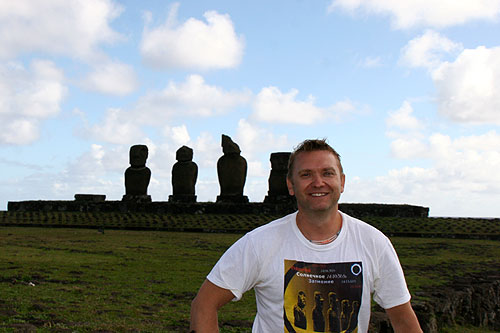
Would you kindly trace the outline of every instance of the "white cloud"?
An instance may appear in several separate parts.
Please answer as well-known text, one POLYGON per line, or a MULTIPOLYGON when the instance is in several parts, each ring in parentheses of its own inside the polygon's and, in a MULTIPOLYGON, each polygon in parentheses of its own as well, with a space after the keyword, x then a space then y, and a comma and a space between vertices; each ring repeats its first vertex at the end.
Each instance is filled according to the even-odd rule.
POLYGON ((238 123, 237 133, 235 137, 242 151, 243 156, 250 159, 254 159, 259 153, 268 152, 279 151, 286 147, 290 146, 286 135, 276 136, 273 132, 263 128, 261 128, 251 123, 244 119, 241 119, 238 123))
POLYGON ((177 2, 171 9, 168 17, 165 23, 157 27, 151 29, 146 26, 144 30, 140 48, 142 55, 147 63, 159 68, 192 68, 205 70, 236 67, 241 62, 244 46, 243 38, 237 35, 229 15, 223 15, 213 11, 204 12, 205 22, 192 18, 179 25, 175 22, 179 5, 177 2))
POLYGON ((142 127, 149 126, 161 130, 164 135, 171 136, 179 143, 189 141, 189 134, 182 127, 172 128, 168 125, 174 119, 184 119, 188 117, 209 117, 223 114, 249 102, 251 95, 248 91, 238 92, 226 91, 220 87, 208 85, 200 75, 191 75, 182 83, 170 82, 165 89, 158 91, 153 91, 141 97, 134 106, 127 110, 112 108, 107 110, 102 122, 91 127, 88 133, 97 139, 113 143, 130 143, 143 137, 142 127))
POLYGON ((24 145, 29 144, 37 140, 39 136, 39 125, 37 119, 30 119, 20 118, 10 119, 0 114, 0 123, 1 121, 0 130, 1 130, 0 137, 0 142, 5 144, 24 145))
POLYGON ((30 174, 22 178, 13 178, 2 182, 2 187, 8 189, 9 196, 5 199, 10 201, 21 200, 72 200, 77 193, 105 194, 108 200, 115 200, 120 199, 124 193, 123 173, 128 166, 128 153, 124 147, 115 147, 111 149, 101 145, 92 144, 88 149, 76 158, 65 165, 61 171, 53 171, 59 167, 51 167, 49 171, 41 171, 30 174))
POLYGON ((424 125, 416 117, 412 115, 413 109, 411 105, 408 101, 404 101, 400 109, 393 112, 389 112, 389 115, 386 122, 389 127, 395 127, 402 130, 408 130, 413 131, 421 129, 424 125))
POLYGON ((495 130, 484 134, 464 136, 456 138, 440 133, 434 133, 425 138, 419 133, 412 137, 395 137, 390 146, 395 158, 424 159, 430 163, 430 167, 406 167, 389 171, 386 175, 370 180, 357 178, 353 180, 351 190, 346 192, 345 200, 356 197, 358 201, 365 202, 406 203, 430 206, 432 215, 475 216, 497 216, 500 212, 494 203, 500 194, 500 175, 497 171, 500 167, 500 135, 495 130))
POLYGON ((60 104, 65 94, 67 89, 63 84, 64 77, 62 71, 57 68, 51 61, 35 60, 30 65, 29 70, 25 69, 23 65, 16 63, 10 63, 5 66, 0 66, 0 97, 2 101, 0 105, 0 113, 5 114, 20 115, 37 118, 45 118, 57 114, 60 110, 60 104))
POLYGON ((254 104, 254 116, 261 121, 275 123, 289 123, 310 125, 320 120, 325 116, 326 110, 315 106, 313 97, 310 95, 306 101, 300 101, 296 100, 299 90, 293 89, 287 93, 283 93, 276 87, 264 87, 256 97, 254 104))
POLYGON ((385 175, 371 179, 356 177, 348 181, 343 201, 394 203, 401 203, 423 205, 431 208, 431 215, 438 216, 448 215, 455 216, 480 216, 489 217, 498 216, 500 212, 495 201, 500 195, 500 174, 495 170, 500 170, 500 135, 495 130, 479 135, 466 135, 454 138, 449 135, 436 132, 428 135, 424 134, 427 129, 414 115, 410 104, 406 101, 398 111, 389 114, 386 125, 393 130, 387 134, 392 138, 391 149, 393 156, 400 159, 417 159, 426 163, 426 167, 411 166, 390 170, 385 175))
POLYGON ((396 0, 333 0, 328 8, 329 12, 336 10, 337 8, 351 12, 359 10, 371 13, 390 16, 394 27, 398 29, 406 29, 418 26, 443 27, 451 26, 465 23, 474 20, 484 19, 485 20, 495 20, 500 12, 500 0, 480 0, 470 1, 440 0, 438 4, 432 0, 408 0, 404 1, 396 0))
POLYGON ((84 88, 88 90, 100 92, 106 94, 122 96, 126 95, 134 91, 138 84, 135 72, 132 66, 117 62, 110 62, 98 65, 84 80, 83 83, 84 88))
POLYGON ((138 141, 144 136, 139 124, 137 124, 129 113, 120 109, 108 109, 106 113, 105 118, 102 124, 94 125, 89 131, 93 137, 99 140, 111 143, 120 144, 129 144, 138 141))
POLYGON ((207 168, 212 168, 214 171, 216 167, 216 162, 221 155, 222 157, 222 150, 220 141, 217 141, 210 133, 206 132, 202 132, 198 137, 193 143, 193 148, 196 160, 198 164, 202 167, 207 168))
POLYGON ((36 51, 71 56, 83 59, 93 59, 99 54, 98 45, 102 43, 108 43, 116 41, 122 38, 119 34, 111 29, 109 23, 121 13, 122 8, 109 0, 88 0, 84 1, 72 0, 47 0, 41 1, 18 0, 14 1, 0 1, 0 31, 9 32, 0 34, 0 58, 12 58, 23 53, 36 51))
POLYGON ((171 133, 173 141, 178 145, 180 146, 189 144, 190 140, 190 137, 186 125, 181 125, 183 126, 174 127, 171 129, 171 133))
POLYGON ((158 124, 159 121, 174 117, 199 116, 205 117, 223 113, 228 111, 238 106, 248 103, 250 98, 250 93, 245 91, 241 92, 234 92, 226 91, 219 87, 206 84, 202 76, 196 75, 190 75, 185 82, 179 84, 171 81, 166 88, 160 91, 153 91, 142 97, 137 103, 136 110, 142 122, 158 124))
POLYGON ((474 49, 466 49, 458 56, 454 62, 442 62, 432 73, 432 78, 436 86, 439 112, 453 120, 459 122, 478 124, 500 124, 500 47, 488 48, 481 46, 474 49))
POLYGON ((434 31, 428 30, 422 35, 409 41, 407 45, 403 48, 400 62, 411 67, 418 67, 433 68, 439 65, 443 62, 443 57, 447 54, 462 50, 463 48, 461 44, 454 42, 434 31))
POLYGON ((63 84, 64 78, 63 73, 51 61, 33 60, 28 70, 20 63, 9 63, 5 65, 0 65, 0 142, 10 144, 28 144, 35 141, 38 137, 40 121, 60 113, 60 105, 67 91, 67 87, 63 84))
POLYGON ((386 133, 386 135, 394 140, 391 143, 391 152, 394 157, 402 159, 409 159, 419 157, 427 151, 427 147, 421 142, 422 136, 421 131, 426 127, 418 118, 413 115, 414 110, 410 102, 404 101, 402 105, 398 110, 388 113, 386 124, 389 129, 386 133))
POLYGON ((425 154, 426 150, 426 145, 422 143, 420 139, 408 137, 399 137, 394 139, 391 143, 390 148, 391 146, 391 152, 393 156, 400 159, 404 159, 421 158, 425 154))
POLYGON ((350 100, 340 101, 335 104, 325 108, 319 107, 315 105, 315 98, 310 94, 307 99, 302 101, 297 99, 298 89, 292 89, 287 93, 281 92, 279 88, 271 86, 260 89, 261 90, 254 100, 253 108, 254 110, 253 117, 260 121, 272 123, 282 123, 310 125, 320 121, 328 119, 338 121, 347 114, 358 112, 350 100))
POLYGON ((428 31, 422 35, 410 41, 402 50, 400 63, 413 67, 423 67, 428 68, 437 90, 436 100, 439 112, 453 121, 472 124, 500 124, 500 47, 487 48, 483 45, 473 49, 463 49, 462 45, 454 42, 443 36, 433 31, 428 31), (459 51, 455 59, 447 62, 443 58, 447 55, 454 54, 459 51))

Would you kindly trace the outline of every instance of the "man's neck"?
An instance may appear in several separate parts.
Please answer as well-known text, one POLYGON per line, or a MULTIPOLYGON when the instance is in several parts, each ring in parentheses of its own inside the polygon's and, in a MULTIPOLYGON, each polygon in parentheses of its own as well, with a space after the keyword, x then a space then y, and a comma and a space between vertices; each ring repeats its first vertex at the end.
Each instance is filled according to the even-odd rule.
POLYGON ((322 212, 315 211, 313 212, 309 212, 299 209, 296 220, 299 229, 306 238, 312 241, 321 241, 330 237, 336 234, 340 231, 342 224, 342 218, 338 210, 338 209, 322 212))

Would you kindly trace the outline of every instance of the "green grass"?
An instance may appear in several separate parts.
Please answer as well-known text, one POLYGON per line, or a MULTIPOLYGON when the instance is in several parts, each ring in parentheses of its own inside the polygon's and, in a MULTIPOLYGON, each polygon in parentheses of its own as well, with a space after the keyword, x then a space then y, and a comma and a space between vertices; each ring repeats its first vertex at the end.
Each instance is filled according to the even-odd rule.
MULTIPOLYGON (((188 329, 190 302, 207 274, 220 256, 242 234, 200 233, 153 231, 106 230, 102 233, 94 229, 0 227, 0 332, 11 332, 36 327, 38 332, 66 331, 71 332, 121 331, 130 332, 182 332, 188 329)), ((426 297, 420 292, 449 284, 458 277, 480 271, 485 268, 500 270, 500 248, 499 241, 475 240, 400 238, 395 236, 392 240, 398 252, 407 277, 409 287, 416 301, 427 301, 426 297)), ((219 316, 223 332, 249 332, 255 313, 254 293, 250 292, 239 302, 232 302, 223 308, 219 316)), ((444 332, 476 332, 459 327, 444 332)))
POLYGON ((486 270, 494 272, 500 271, 500 243, 497 241, 450 239, 426 238, 410 238, 394 237, 392 240, 400 258, 401 263, 405 271, 407 280, 413 292, 418 292, 427 290, 431 287, 438 287, 444 285, 448 285, 457 279, 475 273, 482 272, 486 270))
MULTIPOLYGON (((167 331, 178 332, 187 329, 190 303, 205 276, 223 251, 240 236, 231 234, 205 234, 158 232, 120 231, 109 230, 102 234, 95 230, 78 229, 10 228, 0 228, 1 253, 0 258, 0 320, 4 328, 17 324, 30 324, 40 327, 40 331, 52 331, 54 327, 67 328, 84 332, 97 330, 126 331, 132 329, 142 331, 167 331)), ((244 321, 251 322, 254 310, 250 294, 236 307, 229 305, 227 315, 221 317, 222 321, 244 321)))
MULTIPOLYGON (((74 227, 95 228, 102 227, 110 229, 188 231, 219 232, 246 232, 281 216, 266 214, 170 214, 131 212, 127 213, 113 212, 65 212, 61 211, 43 212, 24 212, 0 211, 0 225, 9 226, 39 226, 62 227, 69 226, 74 227)), ((407 218, 385 217, 366 217, 362 219, 389 235, 401 235, 431 237, 482 238, 495 237, 500 240, 500 219, 456 218, 407 218)))
POLYGON ((443 328, 441 332, 444 333, 490 333, 488 332, 495 333, 499 333, 496 331, 490 330, 486 328, 482 328, 466 326, 460 326, 456 326, 443 328))

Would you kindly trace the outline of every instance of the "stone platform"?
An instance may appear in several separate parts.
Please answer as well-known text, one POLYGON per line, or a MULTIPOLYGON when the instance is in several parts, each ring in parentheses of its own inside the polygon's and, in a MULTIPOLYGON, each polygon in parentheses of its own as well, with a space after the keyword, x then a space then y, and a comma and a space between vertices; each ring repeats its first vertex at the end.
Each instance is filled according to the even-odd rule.
MULTIPOLYGON (((21 201, 8 201, 8 211, 56 211, 79 212, 135 212, 181 214, 271 214, 284 215, 296 211, 296 204, 292 201, 285 203, 265 203, 251 202, 247 203, 207 202, 186 203, 161 201, 144 202, 126 201, 108 201, 98 198, 101 200, 69 200, 49 201, 45 200, 21 201)), ((360 218, 368 216, 393 217, 428 217, 429 208, 419 206, 388 204, 374 204, 340 203, 338 209, 352 216, 360 218)))

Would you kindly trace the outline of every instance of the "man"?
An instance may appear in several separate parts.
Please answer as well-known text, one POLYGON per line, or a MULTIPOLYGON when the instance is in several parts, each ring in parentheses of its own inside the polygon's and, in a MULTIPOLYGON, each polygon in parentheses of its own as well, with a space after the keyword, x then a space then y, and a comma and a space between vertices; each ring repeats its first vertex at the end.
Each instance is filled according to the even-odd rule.
MULTIPOLYGON (((410 304, 410 296, 398 258, 389 240, 379 231, 367 224, 338 211, 338 201, 344 189, 345 179, 339 154, 323 140, 306 140, 297 147, 290 157, 287 184, 290 194, 296 196, 298 211, 251 231, 235 243, 221 258, 209 274, 192 303, 191 314, 191 329, 197 333, 218 332, 217 311, 230 300, 239 300, 247 290, 254 288, 257 302, 257 312, 253 326, 253 332, 294 332, 297 328, 292 324, 293 309, 298 289, 310 294, 316 291, 324 293, 335 292, 338 298, 360 303, 356 318, 356 332, 367 332, 370 314, 371 297, 385 309, 395 331, 407 333, 422 332, 410 304)), ((305 313, 312 312, 310 307, 305 313)))

